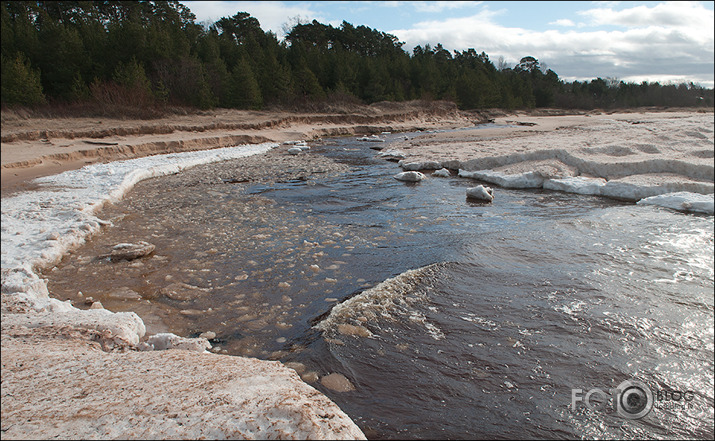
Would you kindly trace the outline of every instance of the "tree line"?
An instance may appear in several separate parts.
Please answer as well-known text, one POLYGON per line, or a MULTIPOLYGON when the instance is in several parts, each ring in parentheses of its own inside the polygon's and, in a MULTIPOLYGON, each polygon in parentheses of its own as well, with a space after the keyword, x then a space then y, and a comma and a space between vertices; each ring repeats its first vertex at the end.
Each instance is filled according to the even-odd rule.
POLYGON ((366 103, 420 99, 454 101, 461 109, 558 107, 572 109, 612 108, 646 106, 713 106, 713 91, 693 84, 626 83, 608 78, 581 82, 565 82, 552 70, 543 68, 537 59, 526 55, 515 67, 495 66, 486 53, 472 50, 450 52, 440 45, 417 46, 409 54, 397 37, 365 26, 355 26, 344 21, 339 27, 313 22, 295 24, 282 41, 273 33, 263 31, 258 20, 243 11, 206 26, 197 23, 194 13, 177 1, 3 1, 1 15, 2 106, 36 106, 45 104, 93 102, 108 106, 151 107, 177 105, 205 109, 217 108, 260 109, 269 106, 301 106, 315 102, 343 100, 366 103))

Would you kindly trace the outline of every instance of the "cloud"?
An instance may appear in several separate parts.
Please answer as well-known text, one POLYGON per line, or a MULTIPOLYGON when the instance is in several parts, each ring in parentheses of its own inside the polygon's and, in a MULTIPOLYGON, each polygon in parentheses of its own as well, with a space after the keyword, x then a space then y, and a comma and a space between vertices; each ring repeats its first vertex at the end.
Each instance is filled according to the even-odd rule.
POLYGON ((566 27, 573 27, 577 25, 571 20, 569 19, 560 19, 555 21, 548 24, 553 25, 554 25, 566 27))
POLYGON ((487 9, 473 16, 420 22, 410 28, 387 31, 406 43, 405 49, 420 45, 440 43, 449 50, 464 50, 471 48, 486 52, 493 61, 502 56, 513 66, 522 56, 534 56, 564 78, 616 77, 621 78, 684 78, 688 81, 697 81, 707 87, 713 87, 713 14, 699 3, 691 3, 674 8, 669 2, 648 7, 639 6, 618 11, 607 9, 591 9, 583 14, 599 24, 619 24, 621 29, 558 30, 536 31, 515 27, 508 27, 497 24, 492 20, 495 14, 487 9), (674 15, 665 18, 664 13, 674 15))
POLYGON ((702 32, 709 30, 712 36, 713 22, 713 10, 706 9, 700 2, 667 2, 657 4, 651 7, 643 5, 621 10, 614 10, 610 8, 596 8, 578 12, 578 14, 591 19, 591 23, 595 25, 615 25, 629 28, 654 26, 669 27, 676 27, 686 29, 696 29, 702 32))
POLYGON ((280 37, 283 37, 283 26, 290 18, 299 17, 305 21, 317 20, 324 23, 327 21, 309 3, 293 2, 267 1, 256 2, 252 1, 185 1, 184 3, 197 17, 197 23, 207 20, 212 22, 223 17, 230 17, 239 12, 247 12, 252 16, 259 20, 262 29, 266 31, 270 30, 280 37))
POLYGON ((421 12, 425 12, 438 13, 447 10, 476 6, 483 2, 465 1, 419 1, 415 2, 408 2, 413 5, 416 11, 421 12))

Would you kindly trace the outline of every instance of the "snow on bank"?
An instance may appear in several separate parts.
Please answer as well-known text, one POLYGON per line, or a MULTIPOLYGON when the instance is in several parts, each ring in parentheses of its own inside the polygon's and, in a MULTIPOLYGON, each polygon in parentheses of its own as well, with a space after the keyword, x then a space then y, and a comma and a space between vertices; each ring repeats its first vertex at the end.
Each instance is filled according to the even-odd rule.
POLYGON ((644 205, 656 205, 680 211, 713 214, 713 202, 714 184, 710 182, 696 181, 677 176, 663 175, 634 175, 608 181, 604 179, 580 176, 573 176, 558 178, 550 178, 538 172, 532 171, 516 174, 506 174, 491 170, 471 171, 459 170, 459 177, 475 179, 498 185, 505 188, 541 188, 585 195, 594 195, 635 202, 644 205))
MULTIPOLYGON (((614 198, 636 202, 649 198, 648 204, 659 204, 676 210, 713 214, 712 205, 706 202, 713 199, 715 170, 713 159, 715 152, 713 137, 713 114, 693 113, 657 114, 630 114, 563 120, 563 126, 526 135, 479 136, 479 129, 409 139, 409 143, 397 143, 393 148, 409 148, 411 153, 399 163, 403 170, 427 170, 443 167, 459 171, 459 177, 476 179, 506 188, 538 188, 614 198), (673 194, 678 196, 649 199, 657 196, 673 194)), ((555 123, 544 119, 544 125, 555 123)))
MULTIPOLYGON (((137 183, 143 179, 176 173, 196 165, 233 159, 265 152, 278 145, 271 143, 160 155, 94 165, 35 180, 41 187, 36 191, 28 191, 6 198, 2 198, 2 286, 3 308, 13 304, 38 310, 66 310, 67 306, 54 299, 49 299, 45 281, 39 278, 34 270, 55 265, 66 252, 82 244, 87 236, 97 232, 106 222, 94 216, 105 203, 119 200, 137 183)), ((143 332, 143 325, 136 330, 143 332)))
POLYGON ((680 211, 689 211, 709 214, 713 214, 714 210, 714 194, 705 195, 686 192, 677 192, 654 196, 642 199, 637 202, 640 205, 656 205, 680 211))

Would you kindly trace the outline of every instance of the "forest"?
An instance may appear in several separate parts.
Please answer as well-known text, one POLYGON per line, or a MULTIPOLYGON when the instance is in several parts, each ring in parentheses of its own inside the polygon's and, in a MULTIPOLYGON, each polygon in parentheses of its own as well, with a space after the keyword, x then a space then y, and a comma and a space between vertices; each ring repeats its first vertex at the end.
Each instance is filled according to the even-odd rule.
POLYGON ((198 23, 189 9, 177 1, 2 1, 1 51, 2 107, 24 106, 29 107, 91 103, 107 107, 158 108, 171 105, 202 109, 224 108, 255 109, 282 107, 301 109, 312 103, 329 102, 373 103, 378 101, 447 100, 455 102, 461 109, 558 107, 568 109, 604 109, 649 106, 713 106, 713 91, 693 84, 626 83, 612 78, 565 82, 552 70, 543 68, 537 59, 526 54, 516 66, 495 65, 486 53, 473 49, 449 52, 439 44, 414 47, 409 53, 394 35, 344 21, 338 28, 315 21, 295 24, 281 41, 274 33, 263 31, 258 20, 243 11, 209 25, 198 23))

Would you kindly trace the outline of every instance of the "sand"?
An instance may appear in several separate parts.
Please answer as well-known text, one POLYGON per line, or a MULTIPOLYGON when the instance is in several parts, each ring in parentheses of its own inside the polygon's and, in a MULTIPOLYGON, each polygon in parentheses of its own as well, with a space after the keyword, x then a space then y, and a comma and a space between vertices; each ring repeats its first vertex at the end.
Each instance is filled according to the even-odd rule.
POLYGON ((225 147, 247 143, 280 142, 291 140, 306 140, 329 136, 378 133, 385 131, 464 127, 485 120, 480 114, 462 114, 451 104, 427 104, 419 102, 411 102, 401 105, 386 103, 359 107, 352 112, 331 114, 321 113, 291 114, 283 112, 267 112, 219 110, 192 115, 176 116, 152 120, 129 120, 101 118, 24 119, 15 115, 2 115, 1 189, 3 195, 19 190, 32 188, 31 179, 83 167, 88 164, 140 157, 157 154, 225 147))

